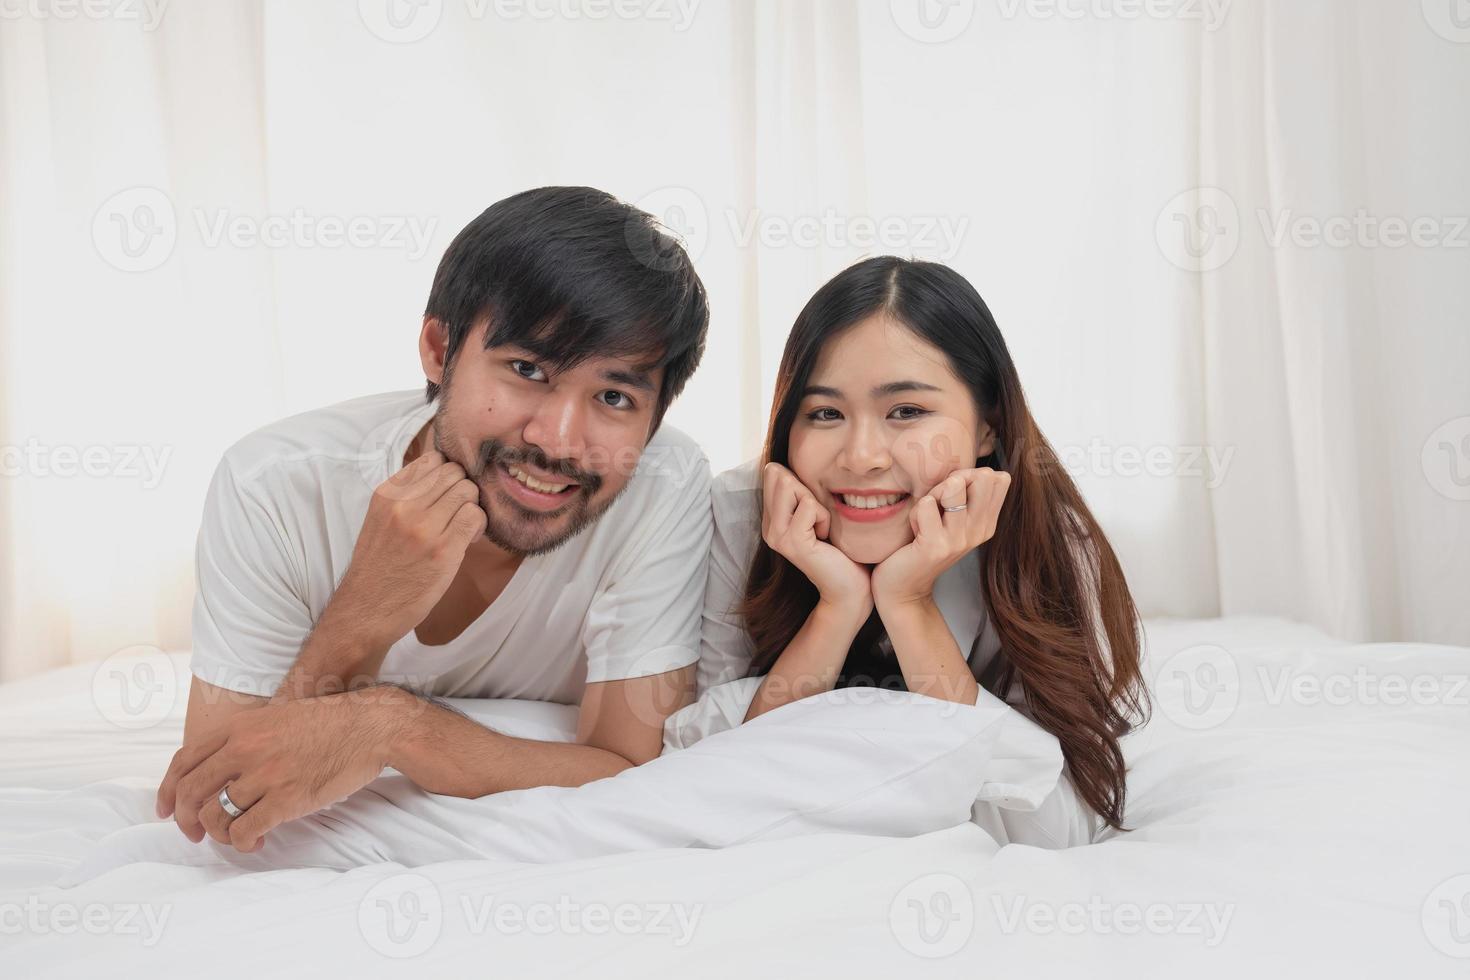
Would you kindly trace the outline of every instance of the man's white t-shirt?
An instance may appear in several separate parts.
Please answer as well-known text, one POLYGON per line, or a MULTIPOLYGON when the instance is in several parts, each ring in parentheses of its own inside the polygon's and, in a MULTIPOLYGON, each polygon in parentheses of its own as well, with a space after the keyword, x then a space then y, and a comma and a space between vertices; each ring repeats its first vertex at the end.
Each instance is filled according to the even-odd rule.
MULTIPOLYGON (((709 461, 695 441, 664 424, 649 443, 625 490, 597 521, 551 553, 526 557, 500 595, 462 634, 444 645, 424 645, 412 630, 389 649, 379 677, 436 696, 530 699, 577 705, 586 683, 626 679, 674 670, 697 662, 711 532, 709 461)), ((210 685, 254 695, 273 694, 347 570, 372 492, 401 466, 407 446, 436 410, 419 390, 367 396, 288 418, 246 436, 225 453, 209 488, 197 544, 191 672, 210 685)))

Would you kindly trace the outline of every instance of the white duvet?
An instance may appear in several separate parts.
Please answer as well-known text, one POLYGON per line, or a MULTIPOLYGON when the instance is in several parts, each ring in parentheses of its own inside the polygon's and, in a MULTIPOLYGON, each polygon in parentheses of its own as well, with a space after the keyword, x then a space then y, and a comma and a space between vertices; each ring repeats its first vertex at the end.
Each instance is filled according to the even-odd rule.
MULTIPOLYGON (((948 975, 1130 977, 1161 976, 1464 977, 1470 970, 1470 648, 1406 644, 1344 645, 1301 627, 1267 619, 1148 623, 1156 703, 1153 724, 1130 740, 1130 832, 1062 852, 997 842, 968 820, 909 837, 807 832, 743 843, 715 836, 698 846, 597 854, 547 863, 523 828, 482 828, 481 857, 463 859, 463 840, 431 841, 408 863, 352 852, 334 869, 255 870, 223 861, 151 816, 153 789, 179 739, 183 690, 154 698, 155 718, 121 710, 96 667, 80 667, 0 688, 0 962, 7 977, 314 975, 328 969, 355 976, 468 969, 497 975, 710 976, 764 975, 885 976, 930 965, 948 975), (496 850, 511 837, 530 853, 496 850)), ((164 668, 158 686, 188 678, 164 668)))

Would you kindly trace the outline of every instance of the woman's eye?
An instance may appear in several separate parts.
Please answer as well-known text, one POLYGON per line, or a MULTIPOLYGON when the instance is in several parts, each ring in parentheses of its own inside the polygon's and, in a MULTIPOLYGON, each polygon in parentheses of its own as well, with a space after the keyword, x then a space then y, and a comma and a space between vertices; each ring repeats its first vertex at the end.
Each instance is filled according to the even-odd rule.
POLYGON ((610 407, 621 409, 632 408, 633 404, 632 400, 624 393, 616 390, 609 390, 602 393, 599 397, 604 403, 610 407))
POLYGON ((529 380, 538 381, 545 381, 546 377, 539 367, 533 363, 522 360, 512 360, 510 363, 513 369, 521 376, 529 380))
POLYGON ((839 411, 833 408, 819 408, 807 413, 807 418, 809 421, 818 422, 827 422, 840 420, 842 416, 839 411))
POLYGON ((923 416, 929 414, 927 411, 916 406, 898 406, 889 415, 899 420, 912 420, 923 416))

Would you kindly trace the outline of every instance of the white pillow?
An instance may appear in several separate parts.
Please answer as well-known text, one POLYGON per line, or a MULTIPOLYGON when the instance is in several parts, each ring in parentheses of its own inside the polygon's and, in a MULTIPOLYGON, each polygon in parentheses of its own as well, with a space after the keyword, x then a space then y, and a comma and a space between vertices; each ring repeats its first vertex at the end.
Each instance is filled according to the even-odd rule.
POLYGON ((543 741, 564 742, 575 742, 579 707, 536 700, 469 698, 445 698, 441 699, 482 726, 513 737, 543 741))
MULTIPOLYGON (((83 862, 63 877, 69 886, 134 860, 172 864, 232 864, 253 870, 294 867, 351 868, 386 860, 411 867, 453 860, 552 862, 660 848, 714 848, 819 833, 912 837, 968 822, 977 796, 995 771, 994 746, 1013 746, 1019 714, 993 697, 972 706, 877 688, 850 688, 796 701, 611 777, 571 788, 547 785, 468 800, 426 793, 392 770, 338 805, 272 829, 261 851, 243 855, 208 838, 194 846, 167 821, 134 826, 104 838, 83 862)), ((467 706, 481 720, 511 735, 527 736, 533 729, 562 730, 571 716, 554 710, 495 702, 467 706)))
MULTIPOLYGON (((1057 788, 1062 771, 1063 758, 1058 740, 1030 719, 982 688, 979 692, 976 707, 1000 716, 987 730, 989 759, 974 798, 977 804, 1017 811, 1035 811, 1057 788)), ((687 749, 710 736, 740 726, 761 683, 761 677, 744 677, 705 690, 697 701, 667 718, 664 731, 664 753, 687 749)), ((852 688, 848 691, 876 691, 872 688, 852 688)))
POLYGON ((995 700, 971 707, 904 692, 852 687, 794 702, 614 776, 577 787, 540 787, 467 800, 425 793, 396 772, 385 775, 342 803, 272 830, 260 852, 244 855, 210 840, 193 846, 169 823, 142 824, 106 838, 67 879, 71 885, 117 865, 137 861, 188 864, 229 863, 255 870, 294 867, 350 868, 384 860, 414 867, 445 860, 478 859, 547 863, 658 848, 718 847, 822 832, 911 837, 968 822, 978 791, 992 767, 992 748, 1016 712, 995 700))
POLYGON ((541 862, 667 847, 724 847, 749 841, 832 832, 911 837, 966 822, 991 764, 991 748, 1014 712, 998 701, 977 706, 961 705, 904 692, 852 687, 797 701, 616 776, 575 788, 539 787, 471 801, 423 795, 424 817, 439 820, 446 816, 463 829, 461 838, 478 856, 541 862))

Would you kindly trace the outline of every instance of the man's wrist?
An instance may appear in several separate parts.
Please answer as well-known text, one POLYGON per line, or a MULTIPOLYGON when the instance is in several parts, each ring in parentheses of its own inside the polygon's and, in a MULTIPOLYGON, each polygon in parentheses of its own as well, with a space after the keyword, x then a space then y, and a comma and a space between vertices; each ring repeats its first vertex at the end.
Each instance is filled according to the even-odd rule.
POLYGON ((348 591, 340 587, 326 606, 320 621, 321 625, 329 625, 341 643, 367 657, 383 654, 404 635, 396 626, 384 620, 379 609, 369 608, 348 591))
POLYGON ((377 760, 384 766, 402 771, 406 753, 413 735, 415 722, 430 708, 429 703, 394 685, 380 684, 364 691, 349 693, 346 697, 366 697, 368 702, 362 706, 368 738, 377 760))

